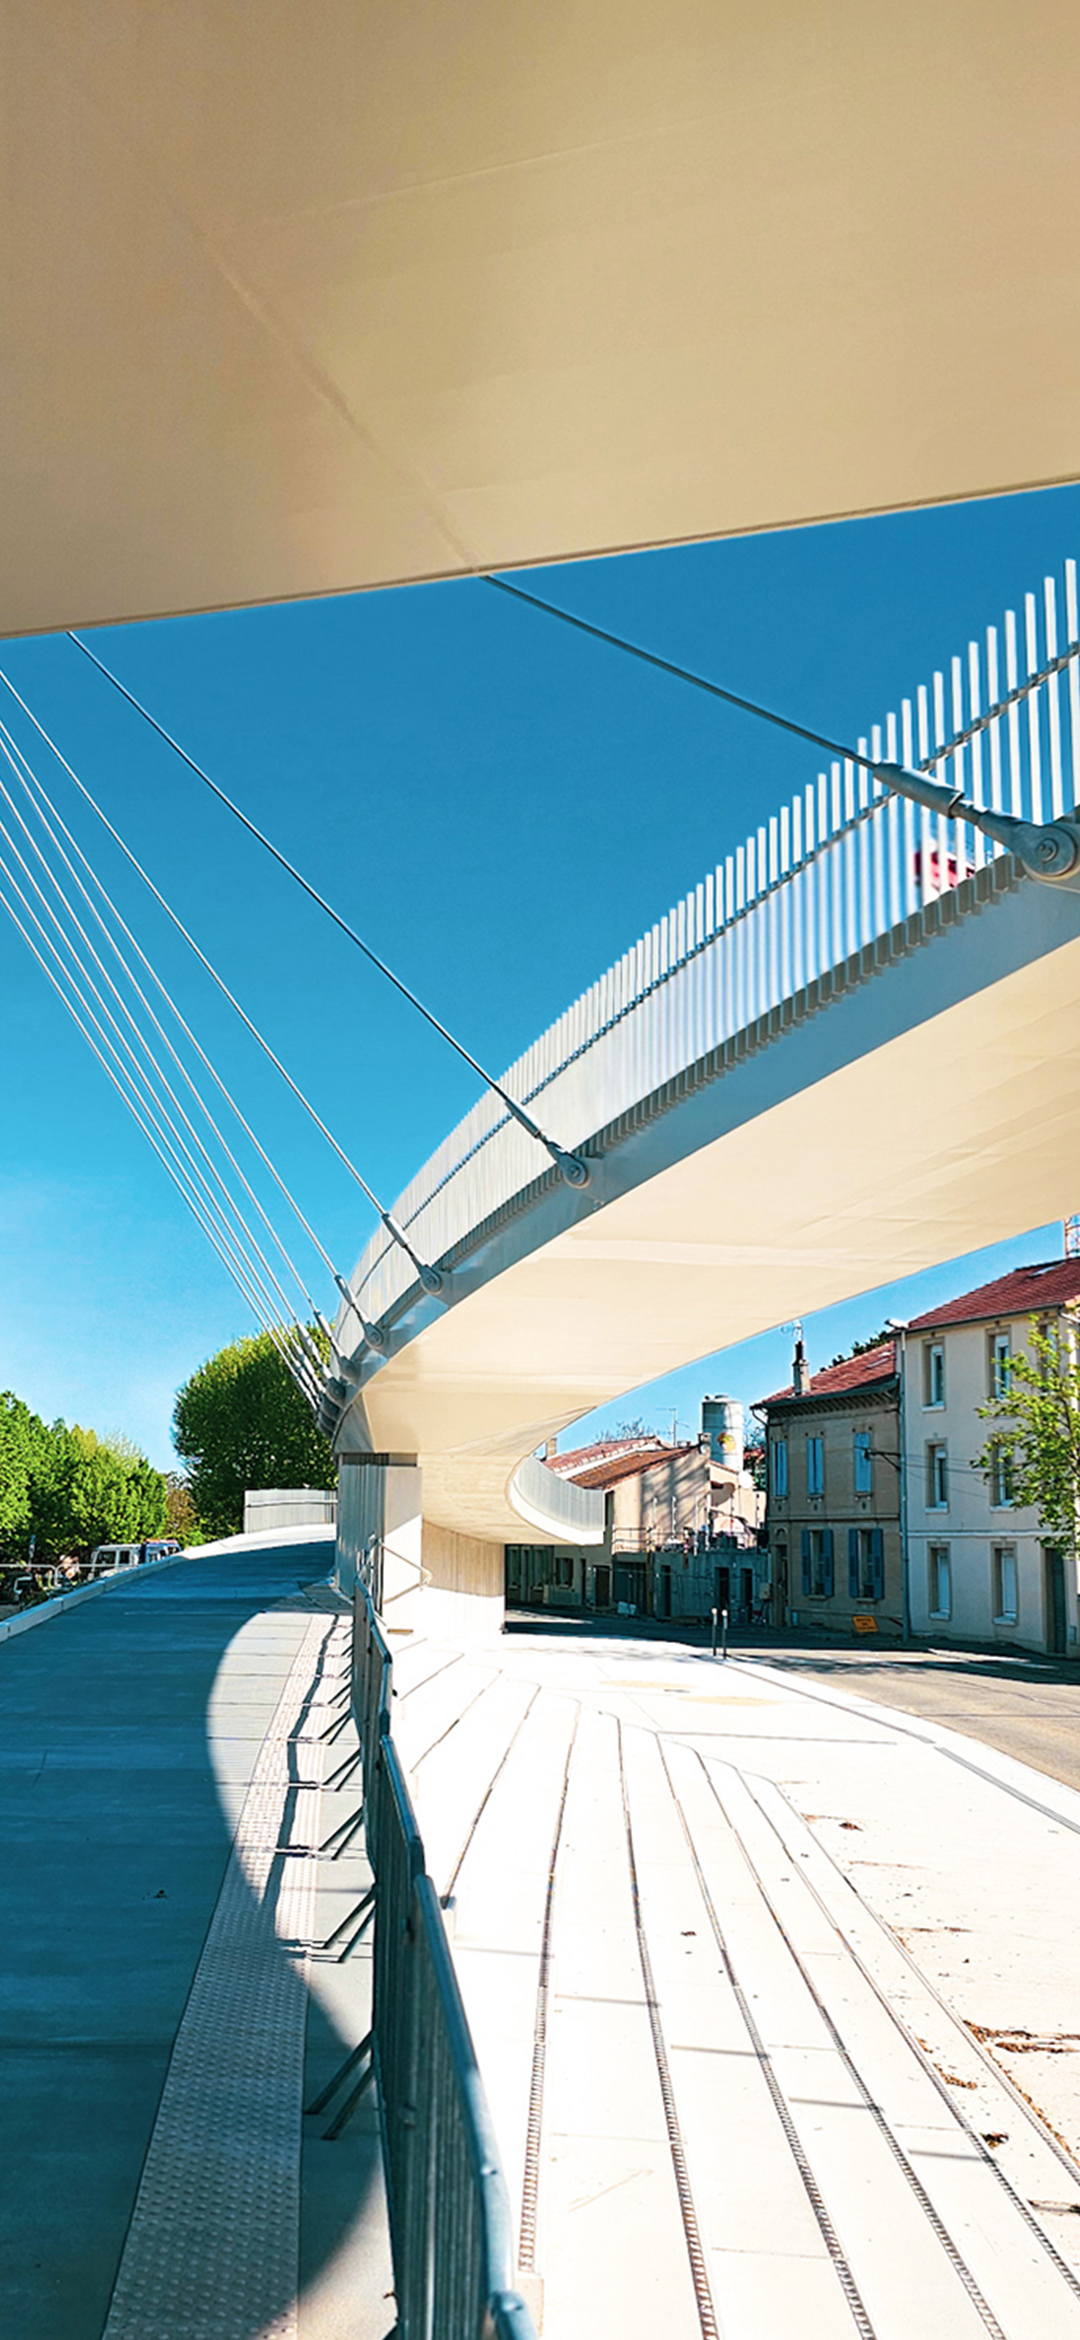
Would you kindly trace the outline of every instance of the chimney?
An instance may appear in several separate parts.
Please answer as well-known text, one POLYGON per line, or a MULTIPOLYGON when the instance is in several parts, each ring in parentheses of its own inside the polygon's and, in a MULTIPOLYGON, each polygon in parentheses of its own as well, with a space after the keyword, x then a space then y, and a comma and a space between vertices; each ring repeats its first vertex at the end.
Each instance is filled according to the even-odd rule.
POLYGON ((555 1458, 557 1451, 557 1436, 546 1439, 544 1450, 544 1460, 549 1463, 555 1458))
POLYGON ((809 1382, 809 1376, 801 1327, 797 1331, 795 1343, 793 1365, 793 1389, 796 1396, 806 1395, 809 1382))

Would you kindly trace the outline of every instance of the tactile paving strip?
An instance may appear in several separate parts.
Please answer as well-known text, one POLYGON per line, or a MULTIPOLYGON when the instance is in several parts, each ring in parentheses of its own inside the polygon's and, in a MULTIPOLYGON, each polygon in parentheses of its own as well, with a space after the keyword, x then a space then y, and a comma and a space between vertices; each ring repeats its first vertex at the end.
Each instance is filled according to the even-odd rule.
POLYGON ((319 1780, 323 1751, 316 1738, 333 1685, 325 1675, 326 1658, 343 1644, 338 1626, 324 1615, 313 1620, 299 1648, 260 1752, 239 1819, 229 1864, 175 2042, 102 2340, 297 2340, 300 2142, 306 2007, 302 1953, 313 1918, 315 1860, 277 1858, 291 1789, 295 1800, 293 1835, 298 1844, 314 1844, 318 1828, 318 1792, 305 1793, 290 1776, 290 1740, 303 1713, 308 1722, 297 1750, 304 1779, 319 1780))

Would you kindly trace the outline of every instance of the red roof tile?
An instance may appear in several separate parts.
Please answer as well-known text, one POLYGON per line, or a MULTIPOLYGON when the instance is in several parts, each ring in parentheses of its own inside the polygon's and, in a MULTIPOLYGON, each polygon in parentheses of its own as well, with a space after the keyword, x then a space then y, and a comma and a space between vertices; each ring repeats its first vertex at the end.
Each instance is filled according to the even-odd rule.
POLYGON ((1013 1315, 1038 1315, 1044 1311, 1075 1304, 1080 1297, 1080 1260, 1072 1258, 1018 1268, 911 1321, 909 1331, 919 1331, 1013 1315))
POLYGON ((662 1441, 656 1433, 639 1433, 621 1438, 596 1441, 582 1448, 546 1457, 547 1467, 564 1477, 573 1476, 578 1469, 611 1458, 648 1449, 653 1455, 662 1450, 662 1441))
MULTIPOLYGON (((889 1380, 896 1372, 895 1342, 889 1340, 865 1352, 824 1369, 811 1376, 803 1396, 821 1396, 845 1393, 889 1380)), ((772 1404, 791 1400, 796 1396, 792 1385, 762 1402, 772 1404)))
POLYGON ((695 1445, 672 1448, 657 1447, 632 1453, 624 1453, 560 1474, 571 1478, 582 1487, 607 1488, 631 1476, 638 1475, 659 1464, 676 1461, 688 1454, 702 1451, 695 1445))

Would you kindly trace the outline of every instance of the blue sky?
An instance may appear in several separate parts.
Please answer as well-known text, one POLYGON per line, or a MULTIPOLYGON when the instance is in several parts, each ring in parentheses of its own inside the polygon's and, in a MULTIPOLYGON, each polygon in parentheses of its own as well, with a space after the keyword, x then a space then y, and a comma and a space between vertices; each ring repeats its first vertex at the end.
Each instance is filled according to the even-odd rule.
MULTIPOLYGON (((816 770, 813 752, 470 581, 465 582, 107 630, 93 637, 100 652, 477 1053, 499 1070, 730 846, 816 770)), ((243 1304, 7 920, 0 921, 3 1112, 0 1122, 0 1379, 43 1413, 128 1432, 166 1465, 175 1388, 204 1357, 250 1326, 243 1304)), ((1080 546, 1080 489, 1062 490, 534 572, 535 590, 834 735, 854 737, 1080 546)), ((62 637, 7 643, 0 659, 382 1196, 390 1200, 475 1096, 475 1078, 358 957, 62 637)), ((118 898, 343 1270, 351 1266, 371 1227, 370 1210, 132 883, 120 874, 118 898)), ((810 1360, 819 1364, 893 1313, 906 1315, 1018 1258, 1053 1255, 1061 1230, 1052 1227, 807 1321, 810 1360)), ((791 1335, 774 1331, 603 1410, 695 1426, 701 1393, 724 1388, 749 1401, 785 1379, 791 1335)), ((78 816, 72 820, 110 883, 118 868, 78 816)), ((325 1276, 315 1293, 333 1311, 325 1276)))

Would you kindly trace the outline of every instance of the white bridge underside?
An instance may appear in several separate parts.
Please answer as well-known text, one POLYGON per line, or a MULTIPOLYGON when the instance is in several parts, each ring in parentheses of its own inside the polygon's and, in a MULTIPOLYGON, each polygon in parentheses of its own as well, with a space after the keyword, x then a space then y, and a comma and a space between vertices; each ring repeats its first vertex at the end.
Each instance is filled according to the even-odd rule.
POLYGON ((5 394, 0 422, 0 632, 17 632, 318 594, 1003 492, 1080 474, 1077 86, 1080 14, 1068 0, 967 4, 678 0, 437 8, 430 0, 308 0, 303 7, 179 6, 161 0, 0 0, 5 156, 0 215, 5 394))
POLYGON ((362 1396, 375 1449, 415 1452, 423 1468, 424 1516, 466 1535, 495 1540, 536 1540, 506 1492, 517 1463, 548 1435, 625 1390, 776 1324, 1066 1214, 1077 1202, 1080 1159, 1080 897, 1025 881, 971 910, 972 880, 899 940, 901 955, 875 973, 852 968, 827 1001, 758 1044, 602 1155, 584 1197, 556 1185, 477 1246, 475 1289, 445 1309, 429 1303, 430 1320, 372 1372, 362 1396))

